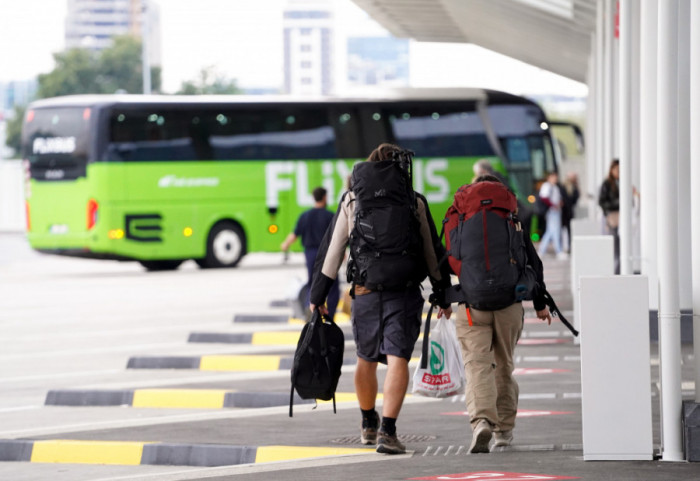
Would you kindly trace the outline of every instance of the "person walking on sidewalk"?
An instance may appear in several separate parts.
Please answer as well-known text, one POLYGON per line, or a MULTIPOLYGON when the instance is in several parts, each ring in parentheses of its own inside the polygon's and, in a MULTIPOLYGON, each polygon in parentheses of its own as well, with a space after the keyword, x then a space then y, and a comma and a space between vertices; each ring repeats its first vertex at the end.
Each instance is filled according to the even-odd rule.
POLYGON ((546 254, 549 243, 553 243, 555 251, 558 258, 565 258, 566 254, 562 250, 561 240, 563 196, 558 183, 558 174, 555 172, 550 172, 547 176, 547 181, 542 184, 539 193, 539 197, 548 207, 546 214, 546 229, 541 241, 539 248, 539 254, 542 255, 546 254))
MULTIPOLYGON (((473 435, 468 453, 488 453, 491 440, 495 433, 495 447, 509 446, 512 442, 518 403, 519 387, 513 376, 514 366, 513 354, 523 328, 524 310, 521 302, 515 302, 498 310, 484 310, 460 304, 456 312, 456 329, 462 353, 466 377, 466 403, 473 435)), ((545 301, 542 263, 528 235, 522 235, 527 255, 527 265, 534 270, 537 283, 534 293, 534 307, 538 318, 551 322, 551 317, 545 301)), ((497 178, 485 174, 473 182, 498 182, 497 178)), ((516 230, 522 229, 516 221, 516 230)))
MULTIPOLYGON (((307 286, 309 290, 312 282, 314 264, 318 250, 324 235, 333 218, 333 213, 327 210, 327 190, 321 186, 313 189, 314 207, 302 213, 297 222, 294 231, 289 234, 281 244, 282 251, 287 252, 294 241, 300 237, 304 250, 308 279, 307 286)), ((328 296, 328 315, 333 319, 338 305, 340 292, 337 278, 330 289, 328 296)), ((308 304, 308 294, 306 300, 308 304)))
POLYGON ((350 258, 348 262, 348 278, 353 284, 351 292, 354 297, 352 312, 353 333, 358 357, 354 381, 362 417, 361 440, 362 444, 376 444, 376 452, 390 454, 403 454, 406 446, 398 439, 396 424, 408 386, 409 378, 408 364, 420 331, 424 299, 421 293, 421 282, 429 275, 433 291, 441 307, 439 312, 447 317, 451 315, 451 307, 444 302, 444 290, 451 285, 447 264, 439 271, 438 262, 444 252, 424 196, 413 191, 411 173, 412 153, 392 144, 381 144, 369 156, 367 161, 355 165, 352 176, 352 189, 344 194, 332 223, 320 247, 315 265, 310 297, 312 311, 318 306, 321 311, 331 285, 336 280, 346 247, 350 245, 350 258), (388 365, 383 388, 383 404, 381 423, 375 407, 378 392, 377 367, 380 362, 388 365))

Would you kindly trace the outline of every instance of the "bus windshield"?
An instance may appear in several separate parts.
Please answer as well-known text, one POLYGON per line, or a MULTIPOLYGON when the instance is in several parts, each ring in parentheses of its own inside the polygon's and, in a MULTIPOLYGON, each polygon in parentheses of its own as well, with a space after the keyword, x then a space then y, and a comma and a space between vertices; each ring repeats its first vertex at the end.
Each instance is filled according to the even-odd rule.
POLYGON ((52 181, 73 180, 86 175, 86 168, 88 156, 88 140, 90 109, 80 108, 48 108, 27 111, 23 133, 22 148, 24 159, 28 160, 31 178, 40 181, 52 181))

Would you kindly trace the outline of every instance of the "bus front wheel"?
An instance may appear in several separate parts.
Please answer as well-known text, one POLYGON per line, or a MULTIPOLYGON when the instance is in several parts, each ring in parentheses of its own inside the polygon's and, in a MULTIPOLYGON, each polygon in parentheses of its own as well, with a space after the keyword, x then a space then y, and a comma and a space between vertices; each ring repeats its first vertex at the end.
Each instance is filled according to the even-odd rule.
POLYGON ((215 225, 210 232, 208 237, 206 258, 197 263, 203 267, 219 268, 222 267, 235 267, 246 253, 246 245, 245 236, 242 229, 239 225, 229 222, 222 222, 215 225))
POLYGON ((174 270, 178 268, 183 261, 181 260, 158 260, 154 261, 138 261, 147 271, 157 271, 174 270))

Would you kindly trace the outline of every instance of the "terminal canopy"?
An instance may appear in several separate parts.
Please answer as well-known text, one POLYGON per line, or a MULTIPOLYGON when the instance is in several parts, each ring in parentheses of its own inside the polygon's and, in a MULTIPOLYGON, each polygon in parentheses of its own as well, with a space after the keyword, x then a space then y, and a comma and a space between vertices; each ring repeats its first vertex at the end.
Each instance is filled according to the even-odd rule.
POLYGON ((591 32, 595 31, 596 13, 596 0, 352 0, 396 37, 412 38, 418 41, 437 42, 471 43, 580 82, 586 82, 587 63, 591 46, 591 32))

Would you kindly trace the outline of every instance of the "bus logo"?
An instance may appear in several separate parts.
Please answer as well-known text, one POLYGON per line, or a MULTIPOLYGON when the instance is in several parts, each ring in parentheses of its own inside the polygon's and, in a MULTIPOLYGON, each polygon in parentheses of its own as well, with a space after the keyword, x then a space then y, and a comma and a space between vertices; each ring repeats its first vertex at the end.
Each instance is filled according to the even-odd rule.
POLYGON ((33 140, 32 147, 33 154, 69 154, 74 152, 76 148, 76 137, 38 137, 33 140))
POLYGON ((125 215, 125 237, 129 239, 141 242, 162 242, 160 235, 162 228, 159 224, 163 217, 158 214, 143 214, 139 215, 125 215))
POLYGON ((167 175, 159 179, 158 183, 158 187, 162 188, 177 187, 217 187, 220 182, 219 178, 213 177, 190 178, 182 177, 178 177, 175 175, 167 175))

